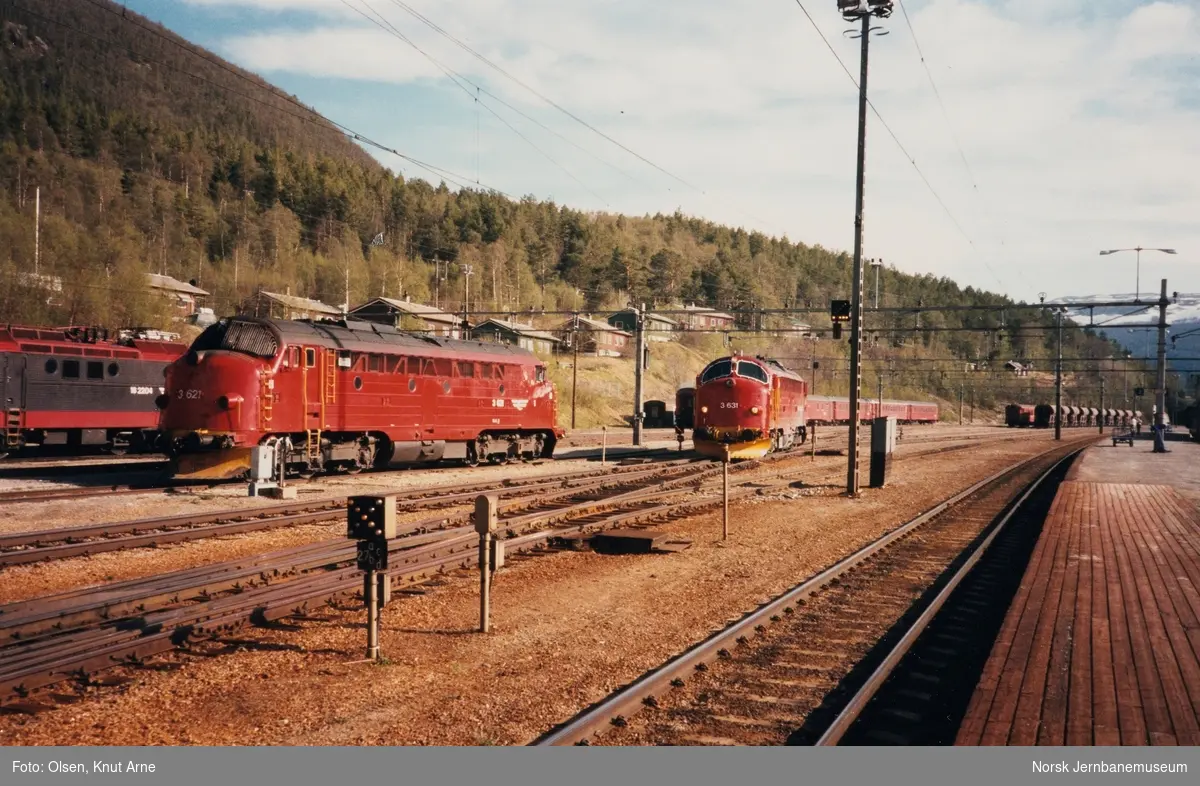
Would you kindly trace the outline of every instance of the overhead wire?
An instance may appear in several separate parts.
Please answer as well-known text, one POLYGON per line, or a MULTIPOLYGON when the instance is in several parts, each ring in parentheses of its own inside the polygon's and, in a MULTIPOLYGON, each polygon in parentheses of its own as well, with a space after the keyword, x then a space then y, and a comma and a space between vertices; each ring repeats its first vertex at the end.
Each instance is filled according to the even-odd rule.
POLYGON ((373 23, 385 32, 397 38, 410 46, 441 70, 445 75, 473 101, 491 114, 540 154, 560 169, 579 185, 608 207, 612 206, 598 194, 562 164, 555 159, 489 106, 470 91, 462 82, 466 82, 481 91, 480 87, 447 67, 419 46, 376 10, 365 0, 359 0, 377 19, 363 12, 346 0, 340 0, 343 4, 373 23))
POLYGON ((402 0, 390 0, 396 5, 491 68, 534 95, 568 117, 666 176, 702 194, 704 190, 692 184, 618 141, 527 84, 414 9, 402 0))

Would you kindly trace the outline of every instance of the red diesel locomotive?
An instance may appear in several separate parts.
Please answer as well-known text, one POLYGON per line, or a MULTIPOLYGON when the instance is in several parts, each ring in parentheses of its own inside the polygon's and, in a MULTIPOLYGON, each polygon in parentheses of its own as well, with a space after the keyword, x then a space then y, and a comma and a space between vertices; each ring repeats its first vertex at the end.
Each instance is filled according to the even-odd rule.
POLYGON ((163 376, 168 365, 184 353, 186 344, 153 339, 147 331, 127 331, 111 339, 106 330, 94 328, 43 328, 0 325, 0 394, 4 399, 5 421, 0 457, 24 448, 51 446, 68 448, 99 447, 118 454, 130 450, 156 449, 158 417, 154 397, 164 392, 163 376))
MULTIPOLYGON (((722 457, 728 445, 731 458, 755 458, 805 442, 810 429, 817 425, 846 424, 850 419, 849 399, 807 396, 807 382, 774 360, 761 357, 751 358, 736 355, 712 361, 698 376, 695 391, 693 445, 703 456, 722 457)), ((860 399, 859 420, 865 422, 877 417, 895 417, 899 423, 936 423, 939 418, 938 406, 933 403, 868 399, 860 399)))
POLYGON ((722 457, 727 446, 731 458, 756 458, 772 451, 786 449, 806 439, 805 406, 807 382, 775 361, 761 357, 751 358, 735 355, 711 362, 696 378, 693 443, 697 452, 710 457, 722 457))
POLYGON ((252 447, 271 443, 282 451, 288 471, 303 475, 453 459, 469 464, 549 457, 564 432, 556 426, 556 400, 543 363, 529 351, 508 345, 425 336, 399 331, 387 325, 354 321, 316 322, 232 317, 210 326, 169 370, 165 394, 159 397, 162 426, 177 477, 234 478, 248 473, 252 447))

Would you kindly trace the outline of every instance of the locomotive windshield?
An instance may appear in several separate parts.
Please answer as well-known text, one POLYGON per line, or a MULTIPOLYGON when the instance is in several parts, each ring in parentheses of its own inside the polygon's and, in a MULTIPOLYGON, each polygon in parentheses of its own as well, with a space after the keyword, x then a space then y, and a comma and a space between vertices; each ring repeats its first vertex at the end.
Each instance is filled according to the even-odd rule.
POLYGON ((267 359, 274 358, 279 349, 278 340, 270 328, 262 324, 229 320, 222 320, 207 328, 192 344, 191 350, 197 352, 215 350, 225 350, 267 359))
POLYGON ((738 363, 738 375, 742 377, 750 378, 765 382, 769 381, 766 373, 758 364, 743 361, 738 363))
POLYGON ((726 359, 722 359, 711 364, 703 373, 700 381, 703 383, 723 377, 728 376, 732 373, 732 364, 730 360, 726 359))

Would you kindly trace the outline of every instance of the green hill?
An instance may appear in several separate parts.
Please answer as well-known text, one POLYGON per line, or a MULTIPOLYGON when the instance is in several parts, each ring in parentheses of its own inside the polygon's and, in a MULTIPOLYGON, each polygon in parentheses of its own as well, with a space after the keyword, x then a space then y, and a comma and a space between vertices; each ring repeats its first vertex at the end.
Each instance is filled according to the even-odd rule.
MULTIPOLYGON (((634 302, 657 304, 692 301, 737 312, 742 327, 781 324, 748 312, 758 308, 825 307, 832 297, 849 297, 849 255, 675 213, 636 217, 586 213, 530 197, 517 201, 489 193, 399 178, 292 96, 106 0, 14 0, 0 6, 0 314, 9 322, 166 325, 169 317, 142 284, 148 271, 193 281, 213 294, 208 304, 221 314, 261 286, 342 304, 348 268, 352 304, 382 294, 430 302, 435 288, 442 308, 461 309, 465 283, 460 264, 472 264, 472 310, 601 310, 634 302), (39 188, 42 209, 38 273, 61 279, 61 291, 50 296, 28 273, 34 271, 34 195, 39 188), (435 282, 436 262, 455 262, 443 282, 435 282)), ((922 327, 993 327, 993 332, 908 333, 913 315, 870 316, 870 325, 881 330, 868 345, 880 358, 910 354, 996 361, 1048 354, 1049 336, 1014 330, 1046 322, 1041 314, 1013 310, 1004 316, 925 313, 922 327)), ((883 270, 881 304, 1008 304, 1007 298, 932 277, 883 270)), ((894 389, 948 395, 958 386, 934 370, 909 364, 894 389)), ((1076 333, 1069 336, 1067 354, 1106 353, 1106 342, 1076 333)), ((812 316, 815 327, 827 330, 827 318, 812 316)), ((718 338, 705 351, 723 351, 718 338)), ((845 355, 845 341, 832 350, 845 355)))

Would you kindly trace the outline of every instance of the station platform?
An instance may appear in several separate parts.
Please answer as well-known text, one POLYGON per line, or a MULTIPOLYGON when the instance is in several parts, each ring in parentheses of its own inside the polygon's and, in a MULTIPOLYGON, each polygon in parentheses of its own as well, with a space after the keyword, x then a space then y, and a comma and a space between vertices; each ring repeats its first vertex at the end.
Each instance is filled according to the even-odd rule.
POLYGON ((1078 458, 1058 491, 1028 565, 975 690, 956 739, 956 745, 1200 745, 1200 476, 1200 445, 1170 434, 1166 454, 1154 454, 1150 438, 1138 439, 1133 446, 1098 443, 1078 458))

